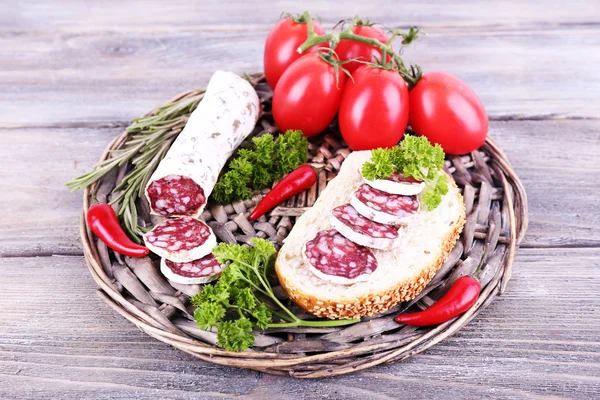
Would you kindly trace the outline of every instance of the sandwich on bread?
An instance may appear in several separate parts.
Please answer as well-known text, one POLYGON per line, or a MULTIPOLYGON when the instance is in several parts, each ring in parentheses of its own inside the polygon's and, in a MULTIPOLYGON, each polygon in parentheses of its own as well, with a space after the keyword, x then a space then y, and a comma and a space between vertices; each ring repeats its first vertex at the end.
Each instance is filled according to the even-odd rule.
MULTIPOLYGON (((338 176, 329 183, 314 205, 299 217, 278 254, 275 267, 280 282, 290 298, 305 311, 319 317, 336 318, 354 318, 373 315, 386 311, 398 303, 412 299, 425 287, 441 266, 458 239, 465 221, 465 210, 462 197, 454 181, 448 178, 448 190, 437 207, 430 211, 412 205, 410 199, 404 202, 413 214, 409 219, 402 219, 403 225, 397 226, 398 237, 393 237, 374 220, 371 214, 356 209, 351 203, 356 204, 355 191, 366 182, 361 173, 362 165, 371 159, 371 151, 358 151, 350 154, 343 164, 338 176), (384 245, 378 246, 383 241, 384 245)), ((420 182, 407 182, 400 190, 401 194, 415 195, 425 186, 420 182)), ((389 188, 389 184, 378 186, 378 190, 389 188)), ((396 213, 403 218, 406 214, 396 213)), ((392 222, 398 222, 390 217, 392 222)))

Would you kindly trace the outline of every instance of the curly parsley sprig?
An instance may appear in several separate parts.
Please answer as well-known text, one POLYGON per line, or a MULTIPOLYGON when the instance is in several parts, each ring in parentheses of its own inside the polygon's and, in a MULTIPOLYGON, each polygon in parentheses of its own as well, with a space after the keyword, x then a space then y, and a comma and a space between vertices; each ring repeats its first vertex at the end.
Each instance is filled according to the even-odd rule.
POLYGON ((362 173, 366 180, 374 180, 387 178, 397 171, 401 172, 406 177, 412 177, 425 183, 426 187, 422 195, 422 201, 427 210, 432 210, 438 207, 443 197, 448 191, 448 177, 441 172, 444 161, 444 152, 438 144, 432 146, 426 137, 418 137, 407 134, 404 139, 399 145, 389 149, 376 149, 372 151, 371 161, 363 164, 362 173))
POLYGON ((243 351, 254 344, 253 328, 263 329, 277 327, 303 326, 308 327, 327 327, 349 325, 360 321, 356 319, 330 320, 303 320, 294 315, 275 295, 269 279, 272 274, 276 249, 272 243, 265 239, 253 238, 252 247, 235 244, 220 243, 213 250, 213 254, 221 264, 227 265, 218 282, 213 285, 205 285, 203 291, 192 297, 191 302, 197 307, 194 316, 200 328, 206 330, 217 327, 217 343, 228 351, 243 351), (274 315, 284 322, 273 322, 274 315))
POLYGON ((279 135, 276 140, 272 134, 265 134, 259 137, 253 138, 251 147, 247 149, 240 149, 237 155, 229 164, 229 170, 221 176, 213 191, 211 197, 218 203, 229 203, 234 200, 247 199, 252 198, 252 190, 260 190, 270 186, 276 180, 282 177, 307 161, 308 157, 308 141, 303 135, 301 131, 295 130, 290 130, 283 134, 279 135))

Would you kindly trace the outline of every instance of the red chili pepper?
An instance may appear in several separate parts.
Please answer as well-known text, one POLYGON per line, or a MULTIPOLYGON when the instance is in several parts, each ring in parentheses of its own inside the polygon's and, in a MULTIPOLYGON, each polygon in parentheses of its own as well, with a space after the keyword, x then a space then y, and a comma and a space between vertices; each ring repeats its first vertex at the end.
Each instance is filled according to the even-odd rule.
POLYGON ((87 222, 93 233, 109 247, 118 253, 133 257, 141 257, 145 256, 149 253, 149 249, 134 242, 128 237, 121 227, 117 216, 112 207, 107 204, 103 203, 92 206, 87 213, 87 222))
POLYGON ((249 217, 251 221, 255 220, 282 202, 303 191, 308 189, 317 182, 317 172, 309 165, 304 164, 290 173, 281 180, 262 200, 252 212, 249 217))
POLYGON ((433 305, 427 309, 423 311, 410 314, 401 314, 395 317, 396 322, 414 326, 425 326, 436 325, 447 321, 467 311, 477 300, 480 294, 481 286, 478 280, 471 276, 464 276, 459 278, 445 295, 433 305))

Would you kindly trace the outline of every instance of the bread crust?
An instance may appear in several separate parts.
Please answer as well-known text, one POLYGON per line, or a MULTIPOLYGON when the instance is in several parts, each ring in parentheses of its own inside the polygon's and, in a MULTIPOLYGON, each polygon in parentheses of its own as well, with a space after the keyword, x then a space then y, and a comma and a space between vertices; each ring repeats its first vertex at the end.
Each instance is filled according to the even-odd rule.
MULTIPOLYGON (((275 268, 279 281, 290 298, 303 310, 318 317, 334 319, 347 318, 358 318, 364 316, 372 316, 387 311, 398 303, 410 300, 417 296, 431 280, 444 263, 448 255, 454 247, 463 229, 465 222, 465 209, 462 195, 457 191, 457 195, 462 206, 460 216, 446 236, 443 241, 440 254, 428 265, 424 265, 418 274, 398 283, 394 288, 378 292, 372 292, 352 300, 342 300, 336 301, 320 299, 301 290, 280 271, 280 258, 278 257, 275 264, 275 268)), ((454 181, 450 180, 452 185, 456 186, 454 181)))

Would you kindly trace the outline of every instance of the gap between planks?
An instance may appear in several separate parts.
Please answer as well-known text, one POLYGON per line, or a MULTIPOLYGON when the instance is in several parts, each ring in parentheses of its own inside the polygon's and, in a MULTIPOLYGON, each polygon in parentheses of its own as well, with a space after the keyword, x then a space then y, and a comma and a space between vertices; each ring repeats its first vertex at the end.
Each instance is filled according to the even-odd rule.
MULTIPOLYGON (((108 121, 104 122, 71 122, 47 124, 14 124, 0 125, 0 130, 38 129, 80 129, 84 128, 91 129, 98 129, 125 128, 131 124, 131 121, 108 121)), ((512 114, 503 115, 490 116, 489 121, 512 122, 535 121, 568 121, 591 120, 596 120, 600 119, 599 117, 583 116, 559 114, 526 115, 512 114)))

